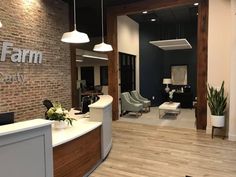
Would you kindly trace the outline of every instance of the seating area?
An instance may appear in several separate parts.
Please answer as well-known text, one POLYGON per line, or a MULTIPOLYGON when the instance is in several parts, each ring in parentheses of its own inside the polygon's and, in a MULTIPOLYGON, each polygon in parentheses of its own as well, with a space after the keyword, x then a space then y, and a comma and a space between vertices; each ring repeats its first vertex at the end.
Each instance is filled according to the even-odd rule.
POLYGON ((131 96, 137 101, 143 104, 143 108, 145 109, 145 112, 149 112, 150 111, 151 101, 146 98, 142 97, 138 91, 134 90, 132 91, 131 92, 131 96))
POLYGON ((130 112, 135 112, 137 117, 139 115, 141 116, 143 112, 148 112, 150 111, 151 101, 146 98, 142 97, 138 91, 134 90, 130 92, 131 93, 127 92, 121 93, 121 112, 120 116, 122 116, 130 112))

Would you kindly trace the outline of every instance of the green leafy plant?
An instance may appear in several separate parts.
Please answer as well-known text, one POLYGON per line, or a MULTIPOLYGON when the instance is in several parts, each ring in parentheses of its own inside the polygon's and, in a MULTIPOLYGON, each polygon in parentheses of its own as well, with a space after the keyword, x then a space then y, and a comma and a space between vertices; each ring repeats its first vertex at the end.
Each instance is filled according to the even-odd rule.
POLYGON ((69 113, 67 109, 66 111, 66 109, 62 107, 60 103, 53 103, 53 107, 52 107, 47 111, 47 115, 49 120, 62 121, 68 121, 66 122, 70 125, 72 125, 72 122, 77 119, 71 118, 69 117, 69 113))
POLYGON ((208 84, 207 93, 208 107, 209 105, 210 110, 212 115, 222 116, 224 115, 227 103, 227 96, 225 96, 224 87, 224 80, 221 85, 221 88, 219 89, 213 87, 208 84))

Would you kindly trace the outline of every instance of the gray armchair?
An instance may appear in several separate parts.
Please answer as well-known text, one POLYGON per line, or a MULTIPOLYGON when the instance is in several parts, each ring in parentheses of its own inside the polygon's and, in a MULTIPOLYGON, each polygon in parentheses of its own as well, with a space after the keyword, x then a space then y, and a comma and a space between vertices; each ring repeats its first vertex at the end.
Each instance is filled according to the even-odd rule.
POLYGON ((133 98, 133 99, 143 104, 143 107, 147 113, 148 112, 150 111, 151 101, 146 98, 142 97, 138 91, 134 90, 130 92, 132 93, 131 94, 133 98))
POLYGON ((121 94, 121 115, 119 116, 123 116, 125 113, 130 112, 136 112, 136 115, 137 117, 139 112, 142 115, 143 106, 144 105, 139 102, 133 99, 129 93, 127 92, 125 92, 121 94))

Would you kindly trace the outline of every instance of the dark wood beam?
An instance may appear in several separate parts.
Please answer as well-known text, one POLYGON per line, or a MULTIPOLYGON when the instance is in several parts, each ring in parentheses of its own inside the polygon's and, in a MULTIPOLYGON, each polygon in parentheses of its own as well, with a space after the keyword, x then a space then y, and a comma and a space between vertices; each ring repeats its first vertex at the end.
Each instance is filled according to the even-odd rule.
POLYGON ((108 64, 108 92, 113 98, 112 110, 112 114, 113 120, 118 120, 119 118, 119 110, 118 85, 118 73, 119 75, 118 68, 118 56, 117 35, 117 16, 110 11, 108 11, 107 16, 107 29, 108 31, 107 40, 113 47, 113 51, 108 53, 108 59, 109 57, 108 64))
POLYGON ((202 0, 199 5, 198 12, 198 29, 197 50, 197 122, 196 120, 197 129, 206 129, 207 123, 207 72, 208 60, 207 61, 208 54, 207 56, 208 50, 208 9, 209 3, 208 5, 208 0, 202 0))
MULTIPOLYGON (((78 75, 76 67, 76 44, 67 44, 70 45, 70 50, 71 68, 71 91, 72 107, 74 107, 78 106, 78 98, 76 85, 77 81, 77 75, 78 75)), ((69 9, 69 31, 73 31, 74 29, 74 20, 73 7, 74 9, 73 1, 69 1, 68 3, 69 9)))
POLYGON ((112 12, 112 13, 117 15, 115 16, 137 13, 147 10, 147 11, 154 10, 169 8, 175 7, 176 6, 180 6, 192 4, 196 2, 202 1, 200 0, 144 0, 135 3, 124 5, 115 6, 111 7, 108 8, 108 11, 112 12))

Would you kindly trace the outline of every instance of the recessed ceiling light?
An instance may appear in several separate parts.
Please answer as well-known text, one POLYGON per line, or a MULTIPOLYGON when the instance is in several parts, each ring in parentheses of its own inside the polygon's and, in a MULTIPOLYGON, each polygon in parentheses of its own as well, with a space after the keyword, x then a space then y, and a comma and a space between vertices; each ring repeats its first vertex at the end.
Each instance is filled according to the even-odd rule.
POLYGON ((149 13, 146 11, 141 12, 144 14, 145 14, 149 13))
POLYGON ((154 18, 152 18, 151 21, 154 22, 157 20, 154 18))
POLYGON ((198 6, 200 4, 198 3, 194 3, 194 6, 198 6))

